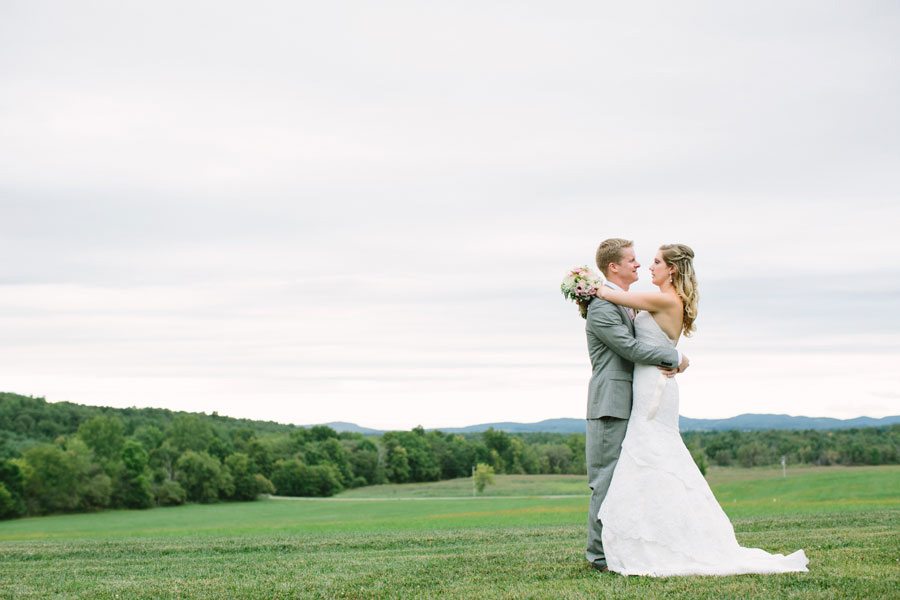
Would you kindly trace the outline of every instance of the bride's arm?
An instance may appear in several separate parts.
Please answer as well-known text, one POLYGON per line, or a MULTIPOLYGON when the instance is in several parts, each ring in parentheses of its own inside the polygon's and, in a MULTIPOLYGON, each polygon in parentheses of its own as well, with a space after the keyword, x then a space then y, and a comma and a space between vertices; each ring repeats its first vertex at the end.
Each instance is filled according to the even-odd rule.
POLYGON ((658 292, 634 292, 618 290, 603 285, 598 288, 597 296, 603 299, 619 305, 641 310, 645 310, 652 313, 667 309, 677 305, 677 301, 675 296, 658 292))

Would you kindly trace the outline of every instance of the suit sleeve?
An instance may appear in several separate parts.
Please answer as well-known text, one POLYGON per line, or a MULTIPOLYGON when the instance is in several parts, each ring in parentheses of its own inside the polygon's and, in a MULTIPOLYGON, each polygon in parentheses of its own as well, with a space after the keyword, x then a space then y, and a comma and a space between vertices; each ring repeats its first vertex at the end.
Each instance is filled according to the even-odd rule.
POLYGON ((622 316, 614 304, 597 298, 589 306, 587 318, 589 329, 608 347, 618 355, 634 363, 672 368, 677 367, 678 363, 678 353, 676 349, 646 344, 636 340, 623 320, 622 316))

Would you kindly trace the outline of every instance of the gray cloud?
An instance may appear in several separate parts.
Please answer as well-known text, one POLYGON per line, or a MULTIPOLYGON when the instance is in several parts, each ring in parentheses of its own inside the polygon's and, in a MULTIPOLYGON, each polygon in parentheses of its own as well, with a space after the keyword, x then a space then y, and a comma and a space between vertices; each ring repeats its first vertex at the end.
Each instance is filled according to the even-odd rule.
MULTIPOLYGON (((895 235, 900 187, 900 82, 895 75, 900 13, 891 3, 759 3, 743 6, 710 2, 628 4, 573 2, 548 10, 545 4, 298 3, 160 2, 148 6, 100 1, 89 6, 41 1, 6 4, 0 11, 0 316, 7 345, 0 380, 18 391, 88 402, 192 402, 199 409, 304 422, 352 418, 370 425, 463 424, 488 411, 503 419, 581 414, 586 363, 580 321, 556 290, 565 269, 588 262, 599 239, 619 234, 636 239, 639 258, 648 264, 658 243, 680 240, 695 247, 703 294, 700 332, 684 344, 708 383, 740 375, 722 356, 759 358, 780 382, 775 352, 819 372, 798 371, 787 390, 801 389, 833 374, 840 360, 859 361, 869 352, 896 358, 900 341, 895 235)), ((704 399, 693 416, 751 411, 750 395, 721 409, 713 382, 692 391, 704 399)), ((894 410, 887 394, 900 380, 880 374, 880 359, 871 359, 857 375, 872 380, 882 413, 894 410)), ((827 404, 810 402, 797 409, 812 414, 827 404)))

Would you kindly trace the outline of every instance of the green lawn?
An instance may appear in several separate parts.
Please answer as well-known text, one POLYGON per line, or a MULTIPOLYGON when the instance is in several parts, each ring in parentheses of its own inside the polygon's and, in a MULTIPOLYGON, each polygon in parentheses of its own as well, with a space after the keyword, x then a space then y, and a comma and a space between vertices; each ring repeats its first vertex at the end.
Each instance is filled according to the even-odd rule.
MULTIPOLYGON (((477 495, 481 497, 538 496, 563 495, 583 496, 589 493, 585 475, 495 475, 495 483, 486 487, 483 493, 477 495)), ((337 498, 422 498, 445 497, 473 497, 473 484, 471 478, 435 482, 371 486, 349 490, 340 494, 337 498)))
POLYGON ((649 579, 596 573, 585 565, 582 554, 587 502, 583 476, 503 476, 481 498, 471 498, 471 480, 357 489, 332 499, 276 499, 254 502, 31 518, 0 523, 0 597, 204 597, 364 597, 651 598, 794 597, 798 598, 895 597, 900 584, 900 467, 828 468, 793 469, 785 480, 777 470, 719 469, 709 474, 714 491, 732 518, 741 543, 784 553, 804 547, 810 559, 810 573, 769 576, 649 579))

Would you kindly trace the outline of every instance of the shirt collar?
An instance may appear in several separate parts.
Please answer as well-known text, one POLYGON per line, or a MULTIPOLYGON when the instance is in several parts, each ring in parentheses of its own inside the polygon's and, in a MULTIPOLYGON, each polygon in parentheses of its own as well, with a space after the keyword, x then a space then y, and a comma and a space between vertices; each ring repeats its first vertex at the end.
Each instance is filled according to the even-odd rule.
POLYGON ((621 291, 625 291, 624 290, 614 283, 606 279, 605 284, 605 285, 613 289, 621 291))

